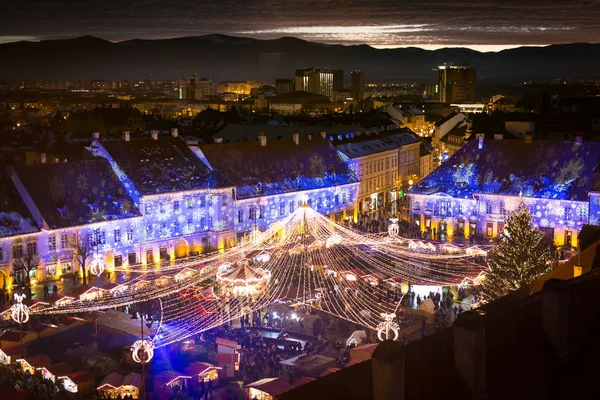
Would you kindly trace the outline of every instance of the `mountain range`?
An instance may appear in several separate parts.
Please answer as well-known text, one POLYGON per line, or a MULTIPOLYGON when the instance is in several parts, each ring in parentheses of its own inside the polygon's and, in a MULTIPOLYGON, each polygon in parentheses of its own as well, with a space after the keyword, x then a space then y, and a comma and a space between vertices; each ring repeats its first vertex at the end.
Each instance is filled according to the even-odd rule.
POLYGON ((90 36, 61 40, 25 41, 0 44, 0 81, 18 80, 155 79, 179 79, 184 75, 188 78, 194 70, 200 77, 206 76, 220 80, 238 80, 253 79, 266 81, 276 78, 292 78, 296 68, 316 66, 344 70, 348 80, 350 70, 359 69, 364 70, 366 80, 397 80, 410 79, 435 81, 437 77, 436 66, 444 64, 462 64, 475 66, 480 79, 501 79, 599 76, 600 67, 600 43, 579 43, 552 45, 544 47, 522 47, 496 52, 480 52, 464 48, 445 48, 433 51, 416 48, 377 49, 366 45, 333 45, 311 42, 291 37, 267 40, 213 34, 203 36, 153 40, 130 40, 116 43, 90 36))

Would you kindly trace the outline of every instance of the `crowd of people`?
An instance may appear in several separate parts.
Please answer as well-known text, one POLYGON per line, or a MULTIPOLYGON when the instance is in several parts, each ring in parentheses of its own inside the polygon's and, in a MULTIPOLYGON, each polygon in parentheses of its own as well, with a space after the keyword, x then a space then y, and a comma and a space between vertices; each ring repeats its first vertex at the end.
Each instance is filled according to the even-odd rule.
POLYGON ((48 399, 74 399, 78 397, 68 392, 60 385, 58 385, 47 379, 42 378, 39 374, 32 375, 28 372, 23 372, 19 365, 14 364, 8 365, 4 365, 0 364, 0 390, 2 390, 0 397, 9 399, 17 396, 16 392, 27 392, 26 398, 31 398, 43 400, 48 399))

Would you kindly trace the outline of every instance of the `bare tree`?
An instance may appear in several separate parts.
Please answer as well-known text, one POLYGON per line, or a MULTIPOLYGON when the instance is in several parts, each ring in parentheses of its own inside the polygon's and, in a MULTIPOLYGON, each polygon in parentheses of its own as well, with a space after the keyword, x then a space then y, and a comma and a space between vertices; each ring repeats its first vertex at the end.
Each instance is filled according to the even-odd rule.
POLYGON ((88 260, 92 254, 92 245, 78 230, 73 236, 71 242, 72 247, 77 260, 81 268, 83 277, 83 284, 87 284, 87 271, 86 269, 88 260))
POLYGON ((40 258, 37 254, 29 253, 15 260, 13 264, 13 268, 15 272, 15 276, 19 276, 19 283, 25 287, 26 294, 30 299, 31 295, 30 283, 31 285, 30 276, 30 271, 36 270, 40 263, 40 258))

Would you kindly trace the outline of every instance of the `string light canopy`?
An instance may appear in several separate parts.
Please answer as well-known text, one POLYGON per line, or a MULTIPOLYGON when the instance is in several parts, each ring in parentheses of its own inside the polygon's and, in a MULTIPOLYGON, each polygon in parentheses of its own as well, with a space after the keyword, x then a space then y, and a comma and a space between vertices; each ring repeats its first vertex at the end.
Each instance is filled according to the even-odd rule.
POLYGON ((442 286, 455 286, 478 277, 484 269, 478 251, 476 256, 457 246, 450 251, 440 245, 409 240, 395 235, 366 235, 339 225, 307 206, 298 208, 278 225, 256 234, 253 240, 216 254, 201 255, 154 269, 128 269, 134 278, 122 284, 118 290, 113 289, 102 292, 97 299, 90 300, 77 300, 36 310, 39 314, 62 314, 107 309, 160 298, 162 306, 161 331, 154 339, 154 346, 161 347, 219 326, 274 303, 287 302, 300 304, 377 331, 383 317, 388 331, 382 331, 382 337, 394 337, 393 320, 385 319, 397 312, 399 292, 393 282, 408 282, 413 285, 442 286), (222 296, 205 296, 211 289, 222 296), (142 279, 146 282, 143 286, 135 284, 142 279))

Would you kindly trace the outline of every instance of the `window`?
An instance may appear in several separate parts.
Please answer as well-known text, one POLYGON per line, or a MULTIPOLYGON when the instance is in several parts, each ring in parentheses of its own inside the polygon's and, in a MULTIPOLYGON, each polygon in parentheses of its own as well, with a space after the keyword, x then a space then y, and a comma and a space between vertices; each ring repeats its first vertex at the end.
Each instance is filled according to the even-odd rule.
POLYGON ((175 212, 179 211, 179 201, 174 201, 173 204, 173 211, 175 212))
POLYGON ((27 254, 30 255, 38 255, 37 242, 33 241, 27 243, 27 254))
POLYGON ((133 240, 133 229, 130 227, 129 226, 126 233, 127 241, 131 243, 133 240))
POLYGON ((250 207, 249 210, 248 219, 250 220, 254 220, 256 217, 256 209, 254 207, 250 207))
POLYGON ((209 216, 208 219, 208 229, 212 229, 213 227, 213 218, 209 216))
POLYGON ((3 262, 5 260, 5 256, 4 251, 1 247, 0 250, 0 262, 3 262))
POLYGON ((163 237, 167 236, 168 232, 167 233, 166 223, 164 222, 162 222, 160 226, 160 233, 161 237, 163 237))
POLYGON ((565 212, 565 218, 566 220, 570 220, 571 218, 571 208, 570 206, 567 206, 564 208, 565 212))
POLYGON ((86 242, 88 245, 92 245, 94 242, 94 237, 93 232, 90 232, 86 233, 86 242))
MULTIPOLYGON (((201 217, 200 222, 201 231, 202 230, 206 230, 207 226, 207 222, 206 217, 201 217)), ((193 223, 191 219, 189 220, 188 221, 188 225, 189 223, 192 227, 193 225, 193 223)))
POLYGON ((577 208, 577 212, 579 219, 583 221, 587 220, 587 209, 585 206, 581 206, 577 208))
POLYGON ((279 212, 280 216, 286 215, 285 214, 285 202, 281 202, 280 204, 280 208, 279 212))
POLYGON ((147 224, 145 227, 145 232, 146 238, 150 238, 152 235, 152 228, 151 224, 147 224))
POLYGON ((63 249, 65 249, 69 247, 69 244, 68 235, 63 233, 60 237, 61 247, 63 249))
POLYGON ((128 254, 128 263, 131 267, 131 265, 135 265, 137 262, 137 260, 136 253, 133 252, 128 254))
POLYGON ((114 260, 115 266, 116 267, 121 267, 123 263, 122 260, 122 255, 116 255, 114 260))
POLYGON ((169 252, 168 254, 168 250, 166 247, 163 247, 159 248, 159 257, 161 261, 165 261, 170 259, 169 252))
POLYGON ((259 218, 262 219, 264 218, 265 207, 264 206, 260 206, 259 213, 259 218))
POLYGON ((228 203, 228 197, 227 195, 223 195, 222 198, 222 206, 226 206, 228 203))
POLYGON ((347 203, 349 199, 348 198, 348 193, 347 191, 343 191, 342 194, 342 203, 347 203))
POLYGON ((500 201, 499 208, 500 214, 505 215, 506 215, 505 201, 504 203, 504 201, 500 201))
POLYGON ((445 215, 447 210, 446 209, 446 202, 442 201, 440 207, 440 211, 441 215, 445 215))
POLYGON ((238 222, 241 223, 243 222, 243 216, 244 212, 241 208, 239 211, 238 209, 238 222))
POLYGON ((277 217, 277 213, 276 206, 275 204, 271 204, 270 207, 270 216, 271 218, 275 218, 277 217))
POLYGON ((295 204, 294 201, 290 201, 289 204, 289 209, 290 213, 293 213, 294 212, 294 208, 295 204))
POLYGON ((460 202, 458 202, 458 212, 459 214, 463 214, 464 212, 463 208, 463 204, 460 202))
MULTIPOLYGON (((207 203, 209 207, 212 207, 213 205, 213 196, 211 195, 209 195, 207 199, 207 203)), ((203 204, 200 206, 204 207, 205 205, 203 204)))
POLYGON ((190 197, 185 200, 187 210, 188 209, 192 209, 194 206, 194 199, 190 197))
POLYGON ((339 194, 336 194, 334 200, 335 198, 335 204, 336 206, 340 204, 340 198, 339 194))
POLYGON ((486 212, 487 214, 491 214, 492 212, 492 202, 489 200, 487 200, 485 204, 486 206, 486 212))
POLYGON ((415 201, 413 207, 414 210, 419 211, 420 209, 420 201, 415 201))
POLYGON ((161 213, 165 213, 165 205, 162 201, 160 204, 159 202, 159 212, 161 213))
POLYGON ((114 230, 114 243, 116 244, 120 243, 121 239, 121 233, 119 228, 115 229, 114 230))
POLYGON ((106 243, 106 234, 104 231, 100 231, 99 230, 95 231, 95 238, 97 243, 101 245, 107 244, 106 243))
POLYGON ((174 235, 180 235, 180 225, 179 221, 175 221, 174 224, 174 235))
POLYGON ((48 250, 51 251, 55 251, 56 249, 56 236, 52 234, 48 238, 48 250))
POLYGON ((147 215, 151 215, 152 213, 152 209, 151 204, 144 204, 144 214, 147 215))

